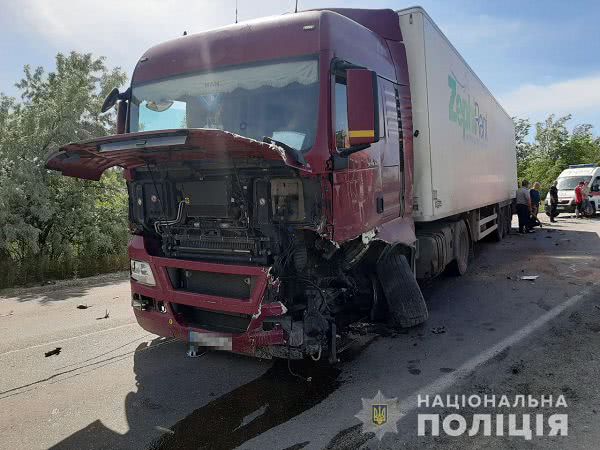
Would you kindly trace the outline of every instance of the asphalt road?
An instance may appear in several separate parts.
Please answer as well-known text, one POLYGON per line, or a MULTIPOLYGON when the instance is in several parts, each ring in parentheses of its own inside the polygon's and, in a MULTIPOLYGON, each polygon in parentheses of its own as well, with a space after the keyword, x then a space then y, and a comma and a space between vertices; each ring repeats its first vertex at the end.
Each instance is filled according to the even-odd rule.
MULTIPOLYGON (((119 274, 42 287, 0 292, 0 448, 26 449, 213 448, 284 449, 341 448, 596 448, 599 441, 600 394, 597 387, 600 369, 600 219, 584 220, 561 218, 557 224, 525 236, 513 234, 500 243, 482 243, 476 246, 468 275, 458 278, 445 275, 422 287, 430 309, 430 320, 422 326, 388 336, 366 334, 335 368, 292 365, 293 370, 312 382, 290 375, 287 365, 216 352, 193 359, 185 357, 185 347, 181 342, 157 338, 138 327, 129 306, 129 286, 125 275, 119 274), (569 407, 532 410, 512 407, 510 413, 569 413, 568 436, 534 436, 530 441, 518 436, 446 436, 417 436, 417 413, 448 414, 458 411, 448 407, 418 408, 417 394, 434 396, 438 394, 481 395, 564 395, 569 407), (398 397, 402 416, 397 424, 399 433, 387 433, 381 442, 371 434, 363 434, 360 421, 355 416, 362 408, 361 398, 373 398, 380 390, 386 398, 398 397), (539 275, 535 281, 520 280, 523 275, 539 275), (58 347, 61 352, 45 357, 58 347)), ((461 411, 470 426, 474 414, 505 411, 466 408, 461 411)))

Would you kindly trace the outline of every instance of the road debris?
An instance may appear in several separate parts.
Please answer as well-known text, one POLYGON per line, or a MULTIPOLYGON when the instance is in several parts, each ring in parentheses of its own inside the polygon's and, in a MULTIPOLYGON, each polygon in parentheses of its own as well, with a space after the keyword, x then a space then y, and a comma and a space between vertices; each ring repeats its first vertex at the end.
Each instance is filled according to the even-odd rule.
POLYGON ((99 317, 95 320, 99 320, 108 319, 109 317, 109 312, 110 311, 106 310, 105 315, 103 317, 99 317))
POLYGON ((78 304, 77 307, 77 309, 83 309, 81 310, 87 309, 89 308, 87 304, 78 304))
POLYGON ((445 326, 441 326, 439 327, 435 327, 431 329, 431 332, 434 334, 441 334, 446 333, 446 331, 445 326))
POLYGON ((176 433, 172 430, 168 428, 160 426, 155 426, 155 429, 161 432, 170 434, 174 434, 176 433))
POLYGON ((61 351, 62 348, 60 347, 56 347, 55 349, 47 352, 45 352, 45 357, 51 357, 49 356, 59 355, 61 351))
POLYGON ((11 309, 8 313, 4 314, 0 314, 0 317, 5 317, 12 316, 14 313, 13 309, 12 311, 11 309))
POLYGON ((521 276, 520 279, 522 280, 531 281, 535 281, 540 276, 538 275, 529 275, 525 276, 521 276))

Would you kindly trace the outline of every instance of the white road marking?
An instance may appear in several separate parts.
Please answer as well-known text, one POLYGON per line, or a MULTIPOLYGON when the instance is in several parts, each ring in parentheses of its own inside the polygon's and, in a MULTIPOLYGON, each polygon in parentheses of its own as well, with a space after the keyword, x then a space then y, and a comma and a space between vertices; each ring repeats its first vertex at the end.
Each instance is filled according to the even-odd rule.
POLYGON ((0 357, 10 354, 37 348, 51 345, 67 341, 86 337, 102 333, 113 330, 119 329, 133 325, 137 325, 137 322, 132 322, 130 323, 121 325, 114 327, 96 331, 79 335, 52 341, 27 347, 12 350, 0 353, 0 357))
POLYGON ((509 347, 513 346, 526 338, 541 327, 546 324, 567 309, 573 306, 591 293, 595 286, 600 285, 600 282, 571 297, 561 304, 553 308, 535 320, 503 340, 469 360, 455 371, 447 375, 443 376, 414 392, 400 402, 402 416, 406 415, 418 407, 418 394, 427 395, 434 395, 439 394, 445 391, 461 379, 474 372, 477 367, 485 363, 509 347))

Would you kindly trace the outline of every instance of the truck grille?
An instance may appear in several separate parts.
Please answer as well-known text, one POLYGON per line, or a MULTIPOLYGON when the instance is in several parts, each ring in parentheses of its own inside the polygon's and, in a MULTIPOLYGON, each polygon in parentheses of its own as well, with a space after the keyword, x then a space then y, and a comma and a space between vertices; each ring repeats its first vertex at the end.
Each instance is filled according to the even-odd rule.
POLYGON ((204 239, 178 239, 178 244, 175 246, 178 250, 204 252, 215 252, 250 253, 255 251, 256 244, 254 240, 248 240, 237 238, 221 238, 219 239, 210 240, 204 239))
POLYGON ((167 268, 172 287, 176 290, 180 290, 200 294, 231 298, 246 301, 250 298, 255 285, 255 278, 247 275, 226 274, 222 273, 206 272, 176 268, 167 268))
POLYGON ((251 316, 242 314, 229 314, 205 310, 187 305, 172 303, 171 306, 180 319, 188 326, 201 329, 208 331, 233 334, 241 334, 247 331, 251 321, 251 316))

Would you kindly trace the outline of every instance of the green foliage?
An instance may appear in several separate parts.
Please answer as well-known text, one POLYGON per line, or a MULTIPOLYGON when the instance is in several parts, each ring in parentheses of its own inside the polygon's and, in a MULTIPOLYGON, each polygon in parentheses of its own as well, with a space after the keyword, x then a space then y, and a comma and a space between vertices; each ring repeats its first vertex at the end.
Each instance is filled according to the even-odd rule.
POLYGON ((542 184, 542 193, 544 196, 551 184, 563 170, 572 164, 596 163, 600 165, 600 141, 593 136, 593 128, 590 124, 578 125, 570 132, 566 124, 572 119, 570 115, 557 118, 553 115, 549 115, 546 120, 535 125, 535 138, 533 142, 527 142, 527 136, 532 126, 527 119, 515 119, 515 126, 518 176, 519 180, 527 179, 532 183, 538 181, 542 184))
MULTIPOLYGON (((16 85, 20 91, 20 100, 0 94, 0 263, 5 267, 22 268, 13 278, 15 282, 26 279, 35 279, 35 274, 22 272, 38 266, 36 261, 45 261, 46 273, 59 273, 51 264, 79 266, 74 261, 81 260, 98 261, 125 254, 127 238, 127 194, 124 181, 118 170, 109 170, 98 183, 64 177, 43 167, 47 154, 64 144, 114 133, 114 114, 100 115, 100 107, 106 94, 115 86, 122 86, 127 78, 119 68, 108 70, 103 59, 73 52, 67 56, 59 53, 56 57, 56 70, 46 73, 40 66, 34 70, 26 65, 23 79, 16 85)), ((62 275, 69 276, 82 271, 76 268, 71 272, 62 275)), ((44 275, 39 273, 39 279, 44 279, 44 275)))

